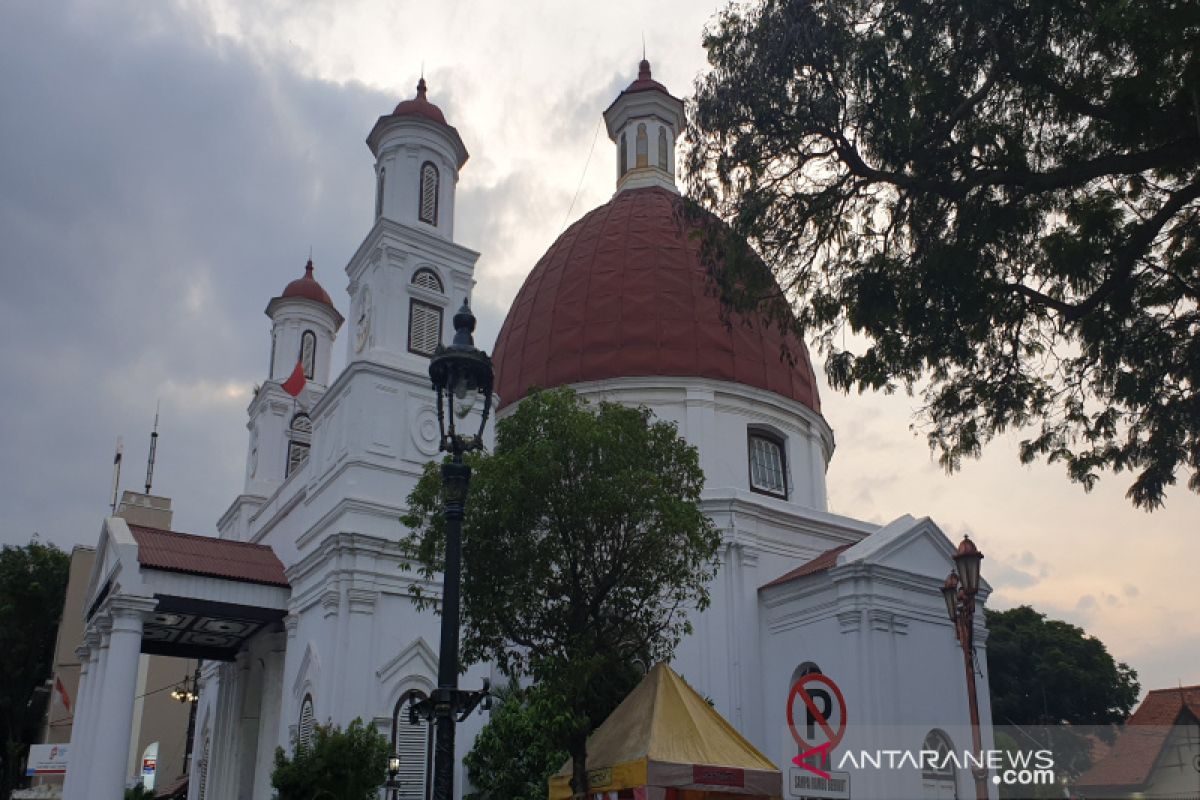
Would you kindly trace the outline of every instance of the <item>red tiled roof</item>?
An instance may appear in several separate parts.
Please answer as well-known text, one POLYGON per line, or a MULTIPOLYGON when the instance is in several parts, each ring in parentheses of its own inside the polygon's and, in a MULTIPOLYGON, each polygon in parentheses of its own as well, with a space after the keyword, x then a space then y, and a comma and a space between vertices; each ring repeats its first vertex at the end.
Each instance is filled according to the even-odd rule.
POLYGON ((765 588, 786 583, 795 579, 825 571, 833 567, 836 563, 836 557, 853 545, 844 544, 825 551, 806 563, 765 584, 761 588, 765 588))
POLYGON ((138 560, 143 567, 289 588, 282 564, 271 548, 265 545, 247 543, 169 531, 130 524, 129 528, 138 546, 138 560))
POLYGON ((625 189, 567 229, 536 264, 518 294, 499 333, 493 353, 501 408, 520 399, 534 386, 545 388, 622 377, 701 377, 744 384, 779 394, 820 412, 818 392, 807 349, 802 340, 759 317, 729 314, 728 325, 700 254, 701 240, 677 212, 680 198, 664 188, 625 189))
POLYGON ((1109 751, 1081 776, 1076 785, 1083 787, 1137 787, 1146 784, 1171 730, 1185 709, 1200 721, 1200 685, 1178 688, 1151 690, 1128 721, 1109 751))

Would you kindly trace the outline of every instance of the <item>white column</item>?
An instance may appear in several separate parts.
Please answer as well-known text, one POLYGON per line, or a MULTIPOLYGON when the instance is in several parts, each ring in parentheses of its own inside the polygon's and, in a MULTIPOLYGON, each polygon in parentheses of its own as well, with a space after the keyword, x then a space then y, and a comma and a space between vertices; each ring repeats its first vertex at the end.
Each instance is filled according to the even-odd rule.
POLYGON ((102 698, 101 713, 92 746, 90 792, 96 798, 122 798, 126 786, 129 742, 132 729, 134 697, 136 692, 144 616, 157 605, 153 599, 116 596, 108 602, 111 627, 103 684, 98 687, 102 698))
POLYGON ((63 787, 64 797, 71 797, 74 785, 85 761, 85 752, 84 721, 89 700, 89 674, 91 650, 86 643, 75 649, 80 665, 79 680, 75 695, 73 713, 71 723, 71 734, 67 770, 63 787))
MULTIPOLYGON (((71 785, 72 794, 64 794, 64 800, 89 800, 95 765, 95 754, 94 745, 102 709, 104 693, 104 679, 109 644, 110 620, 102 616, 93 619, 89 625, 87 639, 90 647, 89 688, 86 712, 78 728, 83 747, 83 756, 77 760, 78 769, 71 785)), ((76 736, 74 728, 72 738, 76 736)))
POLYGON ((271 780, 275 747, 279 734, 281 712, 284 657, 287 641, 284 633, 269 634, 262 685, 259 719, 257 758, 254 774, 253 800, 270 800, 273 795, 271 780))

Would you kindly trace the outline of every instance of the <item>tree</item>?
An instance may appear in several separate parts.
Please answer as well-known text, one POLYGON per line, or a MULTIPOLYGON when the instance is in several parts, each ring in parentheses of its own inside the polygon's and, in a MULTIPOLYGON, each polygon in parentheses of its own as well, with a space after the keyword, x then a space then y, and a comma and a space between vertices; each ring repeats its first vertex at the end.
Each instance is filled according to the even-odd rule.
POLYGON ((3 765, 0 771, 0 797, 7 797, 21 776, 22 763, 28 744, 35 736, 43 709, 42 702, 49 696, 36 691, 51 673, 54 646, 63 609, 69 572, 69 557, 55 546, 38 542, 36 536, 25 546, 5 545, 0 551, 0 676, 0 735, 3 741, 3 765))
MULTIPOLYGON (((523 687, 513 678, 508 687, 494 692, 496 704, 489 719, 464 761, 475 790, 468 800, 543 800, 547 796, 549 779, 570 756, 554 733, 564 727, 557 719, 565 704, 542 684, 523 687)), ((642 677, 641 669, 630 666, 610 676, 593 695, 597 706, 587 712, 588 720, 604 721, 642 677)))
POLYGON ((985 610, 988 630, 987 657, 993 718, 1000 725, 1062 724, 1102 726, 1122 723, 1132 711, 1140 690, 1136 672, 1126 664, 1115 662, 1103 643, 1075 625, 1060 620, 1050 620, 1029 606, 1021 606, 1005 611, 985 610))
MULTIPOLYGON (((507 675, 530 675, 558 711, 543 723, 572 756, 572 788, 578 797, 586 793, 586 737, 603 719, 601 698, 611 695, 611 683, 637 659, 646 664, 668 658, 689 627, 686 612, 708 606, 707 584, 715 574, 719 533, 697 505, 704 480, 696 449, 680 438, 673 424, 654 420, 650 410, 603 403, 592 407, 568 389, 531 393, 510 416, 497 422, 495 452, 475 456, 463 537, 462 646, 464 663, 491 660, 507 675)), ((422 575, 431 579, 440 564, 444 540, 437 464, 430 465, 410 496, 405 523, 412 532, 407 542, 422 575)), ((419 604, 434 602, 413 586, 419 604)))
POLYGON ((357 717, 344 731, 335 725, 315 725, 312 745, 308 746, 297 744, 290 758, 281 747, 276 749, 274 767, 271 778, 279 800, 375 800, 379 788, 385 783, 388 758, 391 752, 387 738, 357 717))
MULTIPOLYGON (((987 659, 993 721, 1023 738, 1028 735, 1051 748, 1055 754, 1055 769, 1064 775, 1077 776, 1089 767, 1092 747, 1082 731, 1076 734, 1071 728, 1092 727, 1086 733, 1111 736, 1110 726, 1124 722, 1133 709, 1140 690, 1136 672, 1126 664, 1115 662, 1102 642, 1071 623, 1050 619, 1026 605, 1003 611, 985 610, 988 633, 987 659)), ((1009 749, 1019 749, 1020 743, 1009 737, 1009 749)))
POLYGON ((1135 506, 1154 510, 1180 471, 1190 472, 1189 489, 1200 492, 1200 21, 1200 4, 1161 0, 764 0, 724 11, 704 37, 711 69, 699 79, 689 130, 690 195, 732 224, 732 237, 709 237, 710 265, 731 249, 728 268, 718 281, 727 304, 743 309, 765 304, 769 316, 791 325, 782 305, 796 306, 796 326, 819 341, 829 382, 838 389, 906 389, 924 394, 918 418, 942 465, 951 472, 1002 430, 1026 428, 1020 459, 1064 462, 1069 476, 1090 490, 1104 470, 1137 472, 1127 494, 1135 506), (756 260, 735 252, 743 236, 773 264, 779 283, 755 275, 756 260), (861 345, 845 341, 846 328, 863 336, 861 345))

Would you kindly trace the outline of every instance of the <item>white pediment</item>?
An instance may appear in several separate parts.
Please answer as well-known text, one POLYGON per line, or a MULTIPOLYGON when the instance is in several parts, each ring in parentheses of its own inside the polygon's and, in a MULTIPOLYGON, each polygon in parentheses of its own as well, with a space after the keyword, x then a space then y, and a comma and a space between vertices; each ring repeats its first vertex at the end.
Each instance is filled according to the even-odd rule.
POLYGON ((840 554, 837 566, 853 564, 875 565, 911 574, 925 576, 942 582, 953 566, 952 557, 956 549, 941 529, 928 517, 916 519, 908 514, 898 518, 840 554))
POLYGON ((320 672, 320 660, 314 644, 310 641, 307 646, 299 667, 292 689, 293 696, 300 698, 306 685, 316 685, 320 672))
POLYGON ((417 675, 432 679, 437 676, 438 662, 436 653, 423 638, 418 637, 390 660, 376 670, 377 677, 382 685, 390 685, 398 678, 417 675))
POLYGON ((103 523, 86 595, 85 616, 106 596, 118 593, 130 595, 145 595, 138 557, 138 546, 125 520, 117 517, 107 517, 103 523))

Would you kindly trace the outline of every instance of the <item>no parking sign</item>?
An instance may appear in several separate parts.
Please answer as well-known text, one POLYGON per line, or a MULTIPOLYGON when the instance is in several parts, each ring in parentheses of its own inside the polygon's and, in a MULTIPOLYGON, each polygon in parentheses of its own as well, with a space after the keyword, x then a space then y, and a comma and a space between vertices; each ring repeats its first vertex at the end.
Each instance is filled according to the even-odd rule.
POLYGON ((799 755, 792 759, 793 763, 826 779, 830 777, 828 773, 807 761, 814 755, 819 756, 818 765, 828 764, 830 751, 843 739, 846 730, 847 716, 845 698, 836 683, 823 674, 814 672, 803 676, 791 687, 787 703, 787 719, 788 729, 801 751, 799 755))

